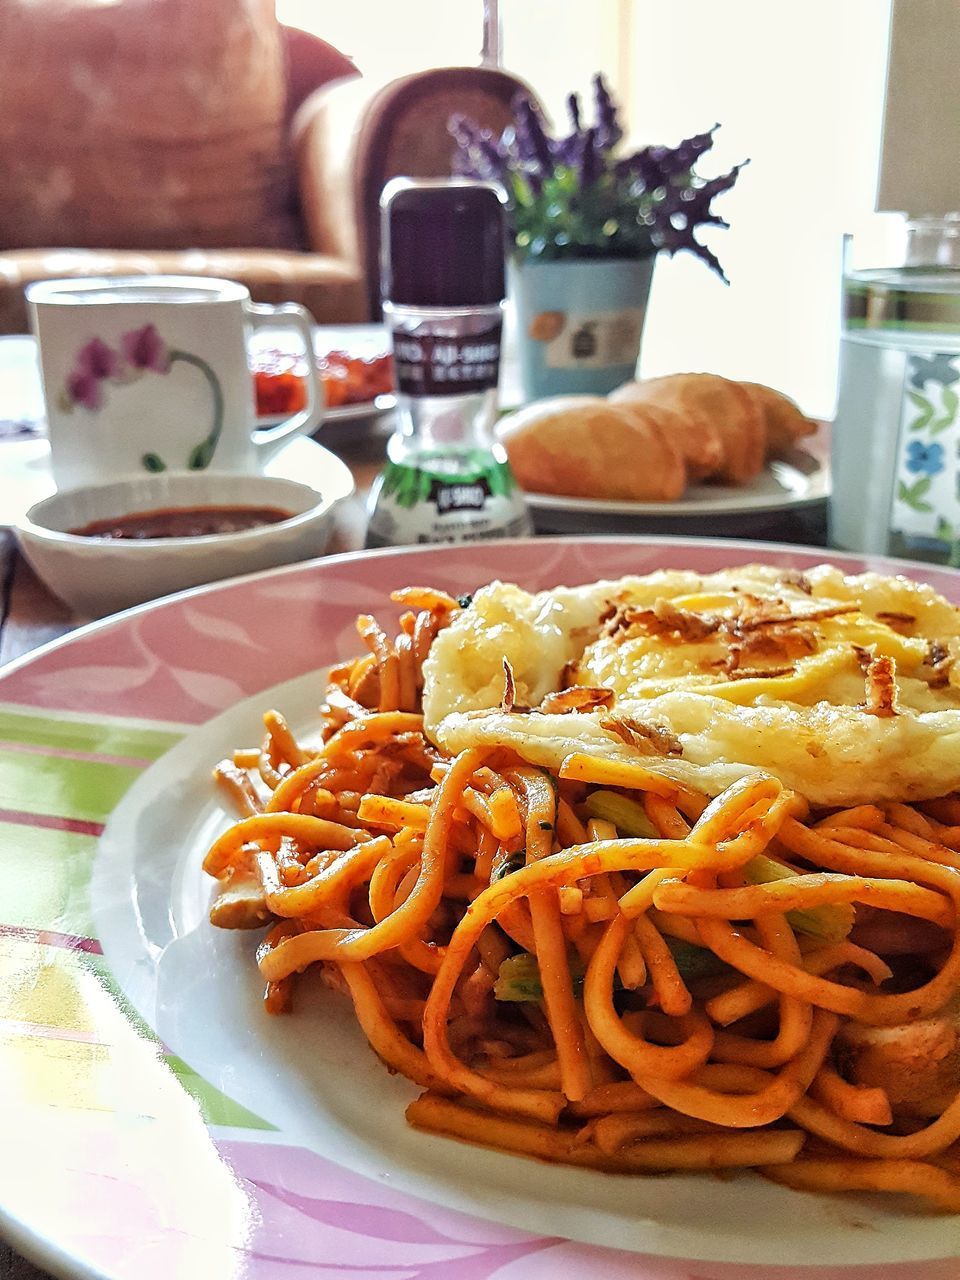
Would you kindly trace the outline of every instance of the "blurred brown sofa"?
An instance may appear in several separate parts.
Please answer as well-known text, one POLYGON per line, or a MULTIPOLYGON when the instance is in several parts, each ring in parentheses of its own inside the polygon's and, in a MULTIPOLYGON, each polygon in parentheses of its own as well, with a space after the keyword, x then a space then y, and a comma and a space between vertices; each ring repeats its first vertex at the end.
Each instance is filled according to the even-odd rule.
POLYGON ((73 276, 167 273, 223 276, 244 281, 258 301, 299 300, 321 321, 362 319, 366 306, 365 286, 354 264, 344 261, 309 239, 300 214, 303 188, 314 180, 309 168, 295 170, 289 124, 301 100, 325 81, 359 74, 351 60, 310 34, 280 27, 271 0, 132 0, 106 5, 83 0, 0 0, 0 333, 27 330, 24 286, 34 280, 73 276))
POLYGON ((353 63, 316 37, 279 26, 271 0, 129 0, 120 5, 97 5, 85 0, 0 0, 0 333, 23 332, 28 328, 23 288, 34 280, 62 277, 162 273, 219 276, 242 280, 260 302, 299 301, 322 323, 350 323, 378 316, 379 194, 392 176, 443 176, 450 172, 453 145, 446 128, 450 114, 464 111, 499 134, 510 118, 510 100, 523 84, 503 72, 482 68, 442 68, 410 75, 378 89, 359 79, 353 63))

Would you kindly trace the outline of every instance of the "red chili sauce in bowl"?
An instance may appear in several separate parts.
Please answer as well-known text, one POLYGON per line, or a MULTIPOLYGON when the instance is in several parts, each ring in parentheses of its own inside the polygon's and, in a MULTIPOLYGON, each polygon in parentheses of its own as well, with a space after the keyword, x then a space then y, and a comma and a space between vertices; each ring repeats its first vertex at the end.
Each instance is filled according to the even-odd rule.
POLYGON ((75 536, 115 540, 134 540, 195 537, 230 534, 291 519, 295 513, 275 507, 246 505, 240 506, 217 505, 162 509, 132 513, 108 519, 99 519, 68 531, 75 536))

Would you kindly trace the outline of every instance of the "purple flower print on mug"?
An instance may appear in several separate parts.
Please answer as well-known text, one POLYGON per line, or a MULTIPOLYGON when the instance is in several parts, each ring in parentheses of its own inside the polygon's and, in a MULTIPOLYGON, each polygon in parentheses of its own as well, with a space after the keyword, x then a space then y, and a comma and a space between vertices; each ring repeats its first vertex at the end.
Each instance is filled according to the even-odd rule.
POLYGON ((113 378, 121 373, 123 361, 119 353, 98 337, 94 337, 78 350, 74 366, 74 373, 99 380, 113 378))
POLYGON ((65 392, 61 399, 62 406, 68 408, 78 404, 94 413, 102 407, 104 397, 100 378, 81 369, 74 369, 66 380, 65 392))
POLYGON ((122 374, 124 362, 120 354, 98 337, 94 337, 82 346, 76 354, 73 368, 66 381, 65 392, 62 401, 67 408, 77 403, 92 412, 98 411, 103 405, 103 393, 102 382, 107 379, 116 379, 122 374))
POLYGON ((153 324, 149 324, 121 335, 120 344, 123 356, 132 368, 139 370, 149 370, 162 374, 168 373, 171 365, 171 352, 153 324))
POLYGON ((99 337, 93 337, 77 351, 72 369, 67 378, 61 398, 61 406, 68 409, 78 404, 92 412, 100 411, 104 402, 103 382, 107 380, 117 381, 122 377, 124 370, 124 361, 121 355, 99 337))
MULTIPOLYGON (((212 397, 212 423, 209 433, 191 451, 186 461, 187 469, 202 470, 210 465, 222 432, 224 400, 219 380, 207 361, 189 352, 171 349, 153 324, 149 323, 141 327, 124 333, 119 338, 119 352, 97 336, 91 339, 77 351, 72 371, 67 377, 59 398, 60 407, 67 412, 78 405, 92 413, 100 411, 104 404, 104 381, 119 387, 137 381, 146 373, 168 374, 174 362, 178 361, 193 367, 204 376, 212 397)), ((157 452, 149 451, 142 455, 141 463, 147 471, 164 471, 167 465, 157 452)))

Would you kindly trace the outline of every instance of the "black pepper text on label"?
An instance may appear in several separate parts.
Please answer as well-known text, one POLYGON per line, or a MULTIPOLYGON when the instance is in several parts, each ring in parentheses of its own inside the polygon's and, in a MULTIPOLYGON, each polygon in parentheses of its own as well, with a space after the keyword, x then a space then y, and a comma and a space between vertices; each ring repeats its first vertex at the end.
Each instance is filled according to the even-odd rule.
POLYGON ((394 334, 393 348, 397 383, 400 391, 406 394, 424 396, 462 395, 494 388, 498 382, 502 324, 499 319, 493 326, 479 334, 451 337, 394 334))

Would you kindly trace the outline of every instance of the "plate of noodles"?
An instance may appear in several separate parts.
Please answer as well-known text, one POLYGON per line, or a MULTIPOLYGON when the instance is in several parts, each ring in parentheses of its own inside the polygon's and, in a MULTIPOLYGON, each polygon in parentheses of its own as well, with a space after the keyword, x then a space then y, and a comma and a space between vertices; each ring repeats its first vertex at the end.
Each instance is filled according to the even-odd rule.
POLYGON ((285 1274, 316 1265, 331 1274, 686 1278, 875 1276, 940 1280, 960 1250, 960 1048, 957 1043, 960 869, 960 609, 960 576, 949 570, 876 561, 735 542, 556 539, 341 556, 197 589, 90 626, 5 669, 0 678, 4 749, 3 1035, 0 1062, 7 1101, 0 1220, 12 1243, 47 1267, 73 1274, 285 1274))

